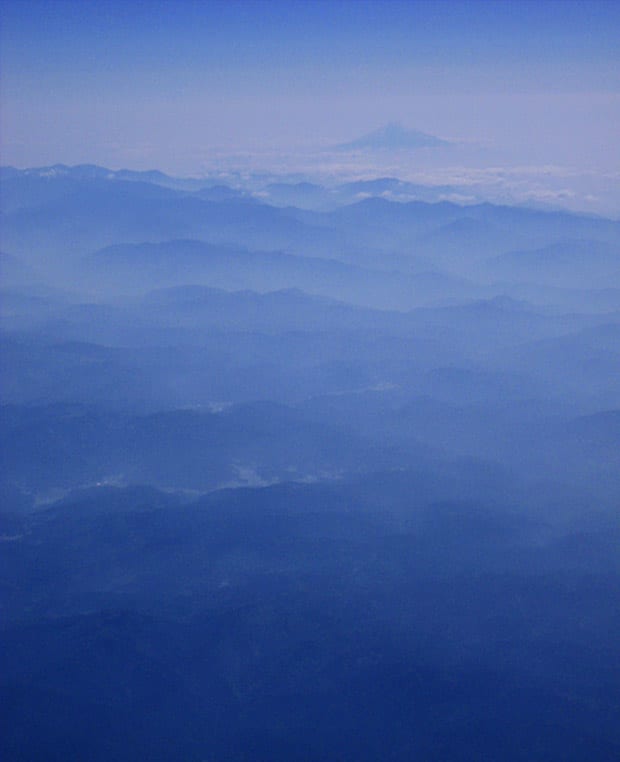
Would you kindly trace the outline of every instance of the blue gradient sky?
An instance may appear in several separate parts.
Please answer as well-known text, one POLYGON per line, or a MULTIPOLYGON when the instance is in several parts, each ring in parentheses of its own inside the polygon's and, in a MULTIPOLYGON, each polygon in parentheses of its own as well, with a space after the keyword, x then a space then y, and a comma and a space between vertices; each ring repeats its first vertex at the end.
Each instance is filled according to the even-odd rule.
POLYGON ((439 135, 502 149, 519 162, 570 163, 595 168, 620 167, 617 135, 620 124, 620 4, 609 2, 226 2, 42 2, 6 0, 2 11, 1 110, 2 163, 18 166, 86 162, 141 168, 155 166, 178 172, 198 171, 213 151, 287 150, 347 140, 391 120, 439 135))

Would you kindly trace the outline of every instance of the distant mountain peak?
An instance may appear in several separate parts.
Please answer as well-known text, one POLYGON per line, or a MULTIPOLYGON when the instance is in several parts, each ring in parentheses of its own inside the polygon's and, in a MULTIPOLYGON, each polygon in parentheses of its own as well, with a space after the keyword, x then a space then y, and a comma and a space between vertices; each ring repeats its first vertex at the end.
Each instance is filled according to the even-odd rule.
POLYGON ((406 128, 399 124, 392 122, 384 126, 350 142, 335 146, 339 150, 390 150, 413 149, 444 146, 449 145, 448 141, 418 130, 406 128))

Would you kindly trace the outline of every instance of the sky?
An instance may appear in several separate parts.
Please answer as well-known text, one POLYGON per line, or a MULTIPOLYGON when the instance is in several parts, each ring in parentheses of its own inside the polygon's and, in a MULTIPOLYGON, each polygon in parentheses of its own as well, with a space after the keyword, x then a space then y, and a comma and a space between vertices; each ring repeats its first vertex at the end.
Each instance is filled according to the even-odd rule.
POLYGON ((620 2, 397 2, 270 2, 116 1, 5 0, 1 14, 0 132, 2 163, 23 167, 58 163, 89 163, 140 169, 156 167, 178 174, 197 174, 221 155, 300 152, 347 141, 391 121, 490 151, 488 155, 514 165, 560 165, 590 172, 617 172, 620 168, 619 134, 620 122, 620 2))

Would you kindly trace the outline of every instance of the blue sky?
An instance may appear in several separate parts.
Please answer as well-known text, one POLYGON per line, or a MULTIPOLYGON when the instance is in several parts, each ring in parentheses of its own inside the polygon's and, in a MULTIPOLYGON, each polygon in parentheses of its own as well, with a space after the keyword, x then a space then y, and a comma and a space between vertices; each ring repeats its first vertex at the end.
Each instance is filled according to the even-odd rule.
POLYGON ((616 166, 620 107, 620 12, 613 2, 195 2, 179 0, 172 2, 36 2, 5 0, 2 16, 2 108, 1 112, 2 162, 22 165, 86 161, 116 166, 158 166, 187 173, 202 163, 210 151, 288 150, 346 140, 391 120, 439 135, 509 149, 519 161, 577 161, 586 166, 616 166))

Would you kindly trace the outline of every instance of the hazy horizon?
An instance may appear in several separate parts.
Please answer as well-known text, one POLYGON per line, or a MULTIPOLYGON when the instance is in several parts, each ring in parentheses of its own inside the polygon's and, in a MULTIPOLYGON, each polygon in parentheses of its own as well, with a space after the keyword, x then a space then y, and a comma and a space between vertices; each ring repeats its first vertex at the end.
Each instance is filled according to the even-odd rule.
POLYGON ((572 208, 617 216, 620 212, 619 181, 620 69, 615 35, 620 15, 614 3, 346 2, 323 3, 279 2, 80 3, 32 1, 7 3, 3 11, 0 133, 2 137, 2 163, 20 167, 91 163, 113 168, 159 169, 175 175, 200 175, 218 168, 238 170, 276 168, 283 172, 382 175, 396 167, 403 178, 438 183, 453 175, 489 174, 488 185, 497 184, 499 174, 520 176, 509 180, 511 189, 530 181, 535 191, 545 173, 552 184, 539 189, 572 208), (337 162, 324 151, 394 121, 457 143, 460 151, 418 152, 391 162, 385 156, 337 162))

